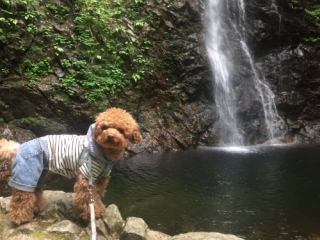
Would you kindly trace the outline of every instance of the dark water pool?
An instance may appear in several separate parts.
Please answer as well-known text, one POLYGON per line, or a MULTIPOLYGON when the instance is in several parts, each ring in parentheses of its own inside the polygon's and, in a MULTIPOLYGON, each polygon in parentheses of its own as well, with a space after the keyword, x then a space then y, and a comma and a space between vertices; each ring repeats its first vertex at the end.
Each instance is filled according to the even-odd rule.
MULTIPOLYGON (((283 145, 281 146, 267 146, 243 148, 213 148, 185 152, 145 155, 119 161, 114 168, 104 201, 106 205, 114 203, 119 207, 124 219, 129 216, 142 217, 151 229, 161 231, 171 235, 193 231, 213 231, 232 234, 248 239, 320 239, 320 145, 283 145)), ((67 191, 72 191, 72 186, 70 182, 63 187, 67 191)))

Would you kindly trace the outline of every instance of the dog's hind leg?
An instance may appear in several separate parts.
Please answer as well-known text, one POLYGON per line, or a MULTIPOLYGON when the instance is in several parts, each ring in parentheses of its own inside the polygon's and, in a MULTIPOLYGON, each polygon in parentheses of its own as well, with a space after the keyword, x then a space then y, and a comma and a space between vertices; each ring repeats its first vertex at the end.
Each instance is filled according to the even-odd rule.
POLYGON ((36 200, 35 210, 36 212, 41 211, 42 211, 47 207, 48 203, 47 199, 43 196, 43 189, 39 188, 37 188, 35 192, 36 200))
POLYGON ((23 223, 29 222, 33 219, 35 207, 36 205, 36 198, 35 193, 29 192, 25 192, 14 189, 13 188, 12 200, 11 198, 9 213, 8 215, 10 219, 14 222, 19 225, 23 223))

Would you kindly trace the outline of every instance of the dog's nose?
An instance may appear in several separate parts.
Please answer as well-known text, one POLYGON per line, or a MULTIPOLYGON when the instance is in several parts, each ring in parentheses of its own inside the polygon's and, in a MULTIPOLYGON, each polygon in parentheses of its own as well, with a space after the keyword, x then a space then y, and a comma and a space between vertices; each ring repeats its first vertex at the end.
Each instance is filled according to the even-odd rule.
POLYGON ((108 135, 108 141, 113 141, 114 140, 114 136, 112 135, 108 135))

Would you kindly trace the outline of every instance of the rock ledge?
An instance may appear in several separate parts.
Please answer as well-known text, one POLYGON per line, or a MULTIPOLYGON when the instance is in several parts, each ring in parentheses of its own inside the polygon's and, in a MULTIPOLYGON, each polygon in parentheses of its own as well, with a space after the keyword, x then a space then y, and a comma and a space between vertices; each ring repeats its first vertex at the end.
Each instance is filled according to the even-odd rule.
MULTIPOLYGON (((2 214, 0 214, 0 238, 10 240, 29 240, 44 239, 48 240, 63 239, 72 239, 76 240, 81 239, 90 239, 90 234, 91 230, 87 223, 78 218, 78 212, 73 201, 74 197, 74 193, 67 193, 60 191, 45 191, 44 193, 49 202, 49 204, 46 210, 36 215, 33 222, 17 226, 10 221, 5 215, 8 211, 11 197, 0 198, 0 207, 2 214)), ((129 217, 124 221, 116 205, 112 204, 106 208, 106 216, 102 219, 96 220, 98 240, 160 240, 240 240, 241 238, 231 235, 212 232, 194 232, 170 236, 161 232, 151 230, 142 218, 129 217)))

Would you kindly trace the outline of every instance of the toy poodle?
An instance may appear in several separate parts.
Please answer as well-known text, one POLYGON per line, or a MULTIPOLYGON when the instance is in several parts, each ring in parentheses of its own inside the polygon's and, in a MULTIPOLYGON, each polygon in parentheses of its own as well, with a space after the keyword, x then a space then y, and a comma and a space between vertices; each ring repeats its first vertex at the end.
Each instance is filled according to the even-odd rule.
POLYGON ((44 210, 47 206, 47 202, 42 193, 42 189, 45 177, 49 171, 62 175, 68 178, 77 178, 74 188, 75 194, 75 202, 80 213, 80 217, 86 220, 90 219, 90 212, 89 203, 90 199, 89 184, 92 185, 91 194, 94 201, 95 217, 103 217, 105 213, 105 207, 101 200, 109 180, 111 170, 114 162, 122 158, 125 148, 129 142, 134 144, 139 143, 142 139, 138 125, 131 115, 124 110, 117 108, 111 108, 106 111, 98 115, 94 124, 90 125, 87 135, 80 136, 76 135, 49 135, 42 137, 20 144, 10 140, 0 139, 0 161, 8 159, 12 159, 12 172, 8 184, 13 188, 8 217, 18 225, 24 223, 29 222, 33 219, 34 213, 44 210))

